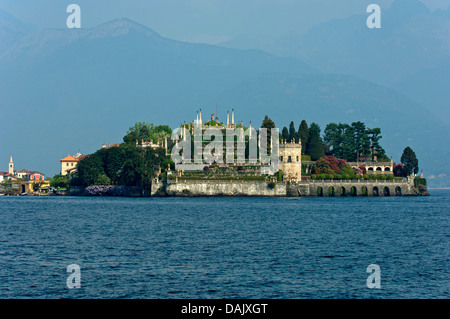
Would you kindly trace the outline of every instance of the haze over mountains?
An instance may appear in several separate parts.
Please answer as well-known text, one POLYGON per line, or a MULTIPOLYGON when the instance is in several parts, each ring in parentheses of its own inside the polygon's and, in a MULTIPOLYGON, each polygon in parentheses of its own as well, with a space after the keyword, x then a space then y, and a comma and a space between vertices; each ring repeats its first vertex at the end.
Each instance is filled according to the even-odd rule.
MULTIPOLYGON (((382 10, 382 29, 369 29, 364 26, 368 15, 355 15, 348 18, 332 20, 311 28, 306 34, 295 34, 257 45, 261 48, 274 54, 299 58, 322 72, 349 75, 398 90, 422 104, 448 124, 450 124, 449 88, 450 84, 450 6, 446 10, 438 9, 433 12, 419 0, 395 0, 389 9, 382 10)), ((222 46, 241 49, 249 49, 249 42, 236 39, 221 44, 222 46)))
MULTIPOLYGON (((174 127, 194 119, 197 109, 202 108, 205 119, 218 108, 220 120, 224 120, 228 109, 234 108, 237 120, 257 126, 267 113, 281 129, 293 119, 297 127, 302 119, 320 124, 323 130, 328 122, 364 121, 369 127, 381 127, 383 135, 382 144, 398 163, 404 147, 411 146, 416 152, 426 176, 436 176, 428 182, 437 186, 449 185, 450 165, 447 160, 450 153, 446 145, 450 130, 445 118, 436 116, 437 106, 448 111, 448 99, 442 99, 440 94, 447 94, 449 45, 441 29, 450 20, 446 11, 436 13, 425 15, 430 22, 415 28, 428 35, 430 46, 427 51, 422 42, 405 50, 402 43, 395 47, 402 35, 391 30, 391 35, 370 35, 368 28, 353 32, 336 40, 336 34, 350 32, 352 19, 327 23, 311 30, 311 35, 306 37, 298 56, 282 57, 259 50, 243 50, 203 44, 192 44, 164 38, 151 29, 127 19, 117 19, 90 29, 56 29, 32 31, 21 22, 0 11, 0 102, 3 120, 1 125, 3 170, 12 153, 17 168, 40 170, 50 176, 59 172, 59 159, 69 154, 94 152, 104 143, 119 143, 129 127, 139 120, 174 127), (360 44, 363 51, 374 53, 369 56, 359 55, 356 43, 360 44), (396 61, 383 63, 389 50, 396 61), (336 29, 335 36, 328 34, 330 28, 336 29), (374 74, 374 78, 363 76, 366 72, 374 74), (331 46, 337 50, 327 53, 331 46), (435 100, 425 98, 426 93, 435 100), (380 77, 385 70, 390 73, 380 77), (437 51, 438 42, 442 47, 437 51)), ((410 43, 427 38, 409 34, 403 23, 397 22, 410 37, 410 43)), ((415 25, 410 18, 404 18, 406 24, 415 25)))

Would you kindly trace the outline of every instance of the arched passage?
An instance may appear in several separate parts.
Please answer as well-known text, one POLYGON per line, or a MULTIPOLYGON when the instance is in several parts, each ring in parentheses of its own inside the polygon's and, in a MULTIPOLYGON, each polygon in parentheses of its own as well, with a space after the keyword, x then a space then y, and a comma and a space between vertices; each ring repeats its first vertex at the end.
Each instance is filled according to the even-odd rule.
POLYGON ((333 186, 330 186, 328 190, 328 193, 330 197, 335 196, 335 190, 333 186))
POLYGON ((350 191, 351 195, 351 196, 355 196, 359 195, 357 193, 357 188, 354 186, 352 186, 350 191))
POLYGON ((374 186, 372 192, 373 196, 379 196, 379 191, 378 187, 375 186, 375 188, 374 186))
POLYGON ((400 186, 398 186, 395 188, 395 192, 396 196, 400 196, 402 195, 402 191, 400 186))
POLYGON ((342 186, 339 188, 339 192, 340 196, 346 196, 346 191, 345 187, 342 186))
POLYGON ((322 197, 323 195, 323 189, 320 185, 317 189, 317 196, 322 197))
POLYGON ((361 192, 362 190, 361 195, 364 196, 368 196, 368 190, 366 186, 363 186, 361 192))
POLYGON ((384 196, 390 196, 390 191, 389 187, 385 186, 387 187, 384 187, 384 191, 383 192, 384 196))

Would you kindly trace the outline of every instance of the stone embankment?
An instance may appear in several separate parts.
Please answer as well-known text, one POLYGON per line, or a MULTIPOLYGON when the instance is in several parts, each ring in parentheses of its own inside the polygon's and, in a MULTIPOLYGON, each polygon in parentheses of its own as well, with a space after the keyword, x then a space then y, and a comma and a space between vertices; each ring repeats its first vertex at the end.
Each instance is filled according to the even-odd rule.
POLYGON ((137 187, 110 187, 105 191, 97 191, 97 193, 83 188, 71 188, 70 195, 78 196, 106 196, 149 197, 147 196, 160 197, 168 196, 181 197, 213 196, 256 197, 333 197, 356 196, 416 196, 429 195, 425 187, 415 188, 413 179, 404 179, 400 181, 394 180, 313 180, 297 182, 240 181, 200 180, 183 180, 164 182, 154 181, 150 190, 144 189, 137 187))

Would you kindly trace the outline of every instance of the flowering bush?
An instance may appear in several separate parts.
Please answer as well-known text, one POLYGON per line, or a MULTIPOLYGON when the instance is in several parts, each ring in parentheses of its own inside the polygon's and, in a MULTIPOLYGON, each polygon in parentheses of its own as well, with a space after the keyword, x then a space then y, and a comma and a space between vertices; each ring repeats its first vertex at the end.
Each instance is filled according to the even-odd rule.
POLYGON ((326 156, 316 161, 315 168, 315 173, 318 174, 340 174, 342 169, 346 167, 347 165, 346 161, 342 159, 338 159, 332 156, 326 156))
POLYGON ((405 177, 405 172, 404 165, 400 164, 398 164, 394 166, 393 172, 395 177, 405 177))
POLYGON ((85 193, 88 195, 95 196, 103 195, 112 196, 123 196, 125 193, 125 187, 123 186, 99 186, 95 185, 97 186, 90 186, 85 189, 85 193))

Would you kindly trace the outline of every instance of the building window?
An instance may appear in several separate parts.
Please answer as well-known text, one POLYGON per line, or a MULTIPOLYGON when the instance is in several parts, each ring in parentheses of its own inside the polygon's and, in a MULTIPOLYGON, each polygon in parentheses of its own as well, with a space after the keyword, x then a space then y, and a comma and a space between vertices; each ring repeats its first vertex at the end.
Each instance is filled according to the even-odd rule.
POLYGON ((288 156, 288 163, 292 163, 292 159, 291 156, 288 156))
POLYGON ((69 166, 69 163, 66 163, 66 166, 69 166))
POLYGON ((280 161, 283 162, 283 156, 280 156, 280 161))
POLYGON ((298 163, 299 161, 299 156, 296 157, 297 161, 298 163))

